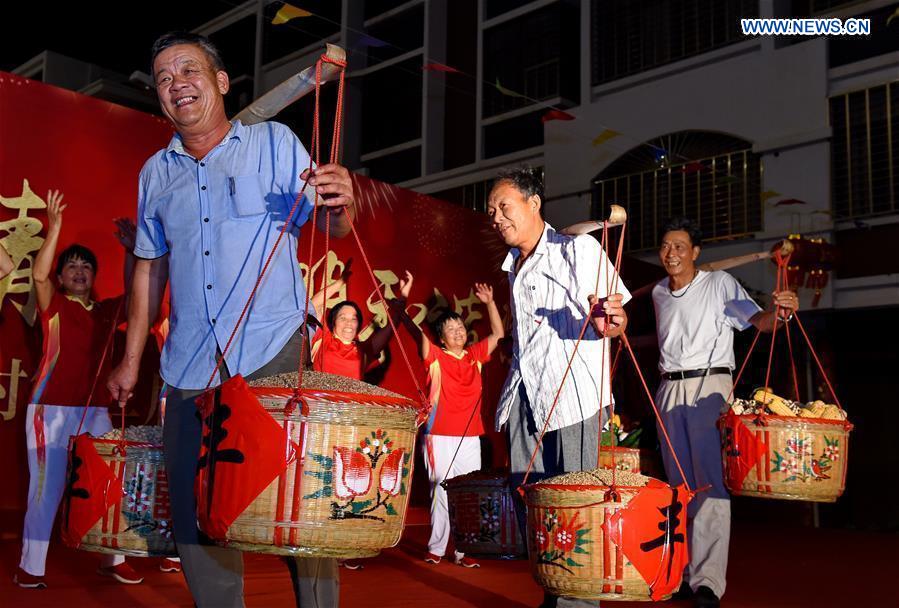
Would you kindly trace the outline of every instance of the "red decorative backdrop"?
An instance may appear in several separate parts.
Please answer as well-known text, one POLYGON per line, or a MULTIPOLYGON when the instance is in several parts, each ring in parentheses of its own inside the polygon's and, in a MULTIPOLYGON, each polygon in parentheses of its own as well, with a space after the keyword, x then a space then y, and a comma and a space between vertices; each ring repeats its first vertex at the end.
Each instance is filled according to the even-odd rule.
MULTIPOLYGON (((123 252, 113 235, 113 217, 135 215, 138 171, 149 156, 167 143, 173 131, 165 120, 93 98, 0 72, 0 241, 13 254, 18 269, 0 283, 0 460, 13 475, 4 477, 6 491, 0 493, 0 537, 19 533, 28 475, 24 439, 24 416, 40 351, 39 323, 35 323, 30 267, 46 231, 45 199, 48 189, 61 189, 68 205, 59 248, 77 241, 92 248, 100 260, 95 295, 101 298, 121 294, 123 252)), ((505 249, 483 216, 439 200, 355 175, 359 205, 358 231, 379 283, 391 294, 406 269, 416 276, 408 311, 422 326, 444 305, 460 313, 474 336, 488 331, 486 311, 470 290, 474 281, 492 282, 501 311, 507 311, 508 290, 499 268, 505 249)), ((349 261, 352 270, 345 293, 338 295, 357 301, 364 313, 363 325, 385 316, 354 239, 331 240, 329 270, 335 278, 349 261)), ((156 344, 150 339, 138 395, 127 414, 135 424, 155 419, 158 384, 156 344)), ((383 386, 413 397, 413 384, 394 340, 380 372, 383 386)), ((485 369, 488 388, 484 410, 491 413, 506 370, 500 354, 485 369)), ((318 287, 324 272, 324 238, 317 233, 312 275, 318 287)), ((403 329, 400 334, 421 381, 424 373, 412 341, 403 329)), ((306 229, 298 258, 306 266, 311 231, 306 229)), ((121 353, 121 335, 114 353, 121 353)))

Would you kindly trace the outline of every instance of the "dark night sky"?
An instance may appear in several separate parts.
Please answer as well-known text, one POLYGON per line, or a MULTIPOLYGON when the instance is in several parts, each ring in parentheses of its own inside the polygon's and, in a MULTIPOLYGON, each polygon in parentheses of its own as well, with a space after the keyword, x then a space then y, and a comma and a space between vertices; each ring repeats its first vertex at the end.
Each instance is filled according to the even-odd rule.
POLYGON ((192 29, 239 4, 239 0, 150 0, 146 2, 75 1, 57 2, 25 1, 5 2, 0 11, 0 71, 10 71, 44 50, 51 50, 118 71, 126 76, 134 70, 148 71, 149 49, 156 37, 171 30, 192 29))

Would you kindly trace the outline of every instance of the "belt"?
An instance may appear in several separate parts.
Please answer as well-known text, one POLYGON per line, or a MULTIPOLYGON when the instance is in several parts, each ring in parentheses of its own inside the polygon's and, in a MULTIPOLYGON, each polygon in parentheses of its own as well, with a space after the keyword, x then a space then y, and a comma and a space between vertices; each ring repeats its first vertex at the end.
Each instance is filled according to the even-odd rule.
POLYGON ((661 375, 664 380, 680 380, 699 377, 721 374, 730 374, 732 370, 728 367, 713 367, 709 368, 669 372, 662 372, 661 375))

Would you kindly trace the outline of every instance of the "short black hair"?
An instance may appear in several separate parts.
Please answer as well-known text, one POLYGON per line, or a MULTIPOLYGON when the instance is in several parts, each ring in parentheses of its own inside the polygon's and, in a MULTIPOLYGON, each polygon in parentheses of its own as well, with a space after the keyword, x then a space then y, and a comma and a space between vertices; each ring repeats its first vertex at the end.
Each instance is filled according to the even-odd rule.
POLYGON ((702 232, 697 223, 691 219, 681 216, 676 216, 670 218, 665 222, 659 235, 659 241, 661 242, 665 234, 672 231, 683 231, 687 233, 690 239, 692 246, 701 246, 702 242, 702 232))
POLYGON ((457 313, 449 309, 445 309, 438 315, 433 324, 434 330, 438 338, 442 343, 443 337, 443 331, 447 323, 452 320, 458 320, 462 323, 462 317, 457 313))
POLYGON ((80 259, 90 264, 96 276, 98 268, 97 258, 93 252, 88 248, 82 245, 76 243, 63 250, 59 255, 57 260, 56 271, 57 276, 61 274, 66 263, 74 259, 80 259))
POLYGON ((362 312, 358 305, 354 302, 349 300, 345 300, 332 307, 328 312, 326 322, 329 330, 333 332, 337 315, 341 308, 348 306, 355 310, 361 330, 362 316, 362 312))
POLYGON ((151 57, 150 68, 151 76, 156 77, 153 73, 153 65, 158 55, 167 48, 178 45, 187 44, 192 44, 201 48, 205 53, 215 71, 226 71, 221 55, 218 49, 210 39, 204 36, 190 32, 180 31, 173 31, 165 34, 159 37, 153 44, 151 51, 151 57))
POLYGON ((507 182, 514 186, 517 190, 527 198, 537 195, 541 203, 540 208, 541 217, 544 212, 544 180, 542 168, 536 168, 524 165, 516 167, 503 169, 498 173, 493 185, 494 188, 502 182, 507 182))

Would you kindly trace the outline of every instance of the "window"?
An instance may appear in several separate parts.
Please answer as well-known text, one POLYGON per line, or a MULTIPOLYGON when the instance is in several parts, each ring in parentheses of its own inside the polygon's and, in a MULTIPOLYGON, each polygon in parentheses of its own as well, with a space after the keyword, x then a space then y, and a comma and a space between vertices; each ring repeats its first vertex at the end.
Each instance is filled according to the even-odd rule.
POLYGON ((607 218, 609 204, 615 203, 624 207, 628 214, 628 229, 625 236, 627 251, 652 249, 658 246, 658 231, 670 216, 681 215, 699 222, 705 241, 729 239, 745 236, 762 229, 761 178, 761 161, 748 142, 725 135, 699 132, 685 132, 670 135, 648 142, 626 154, 599 175, 593 184, 593 218, 607 218))
POLYGON ((830 117, 833 134, 831 145, 831 200, 834 219, 848 219, 896 212, 899 201, 899 81, 830 98, 830 117))
POLYGON ((488 179, 432 193, 429 196, 442 200, 453 203, 474 211, 486 213, 486 201, 492 187, 494 178, 488 179))
POLYGON ((472 43, 477 39, 477 0, 453 0, 452 10, 447 12, 446 37, 447 48, 446 63, 464 73, 461 74, 447 73, 433 76, 444 80, 444 147, 443 170, 459 167, 474 162, 476 153, 476 116, 477 84, 476 79, 469 76, 477 73, 477 45, 472 43))
POLYGON ((411 148, 365 161, 364 165, 369 169, 369 176, 384 182, 395 184, 419 177, 421 173, 421 146, 411 148))
POLYGON ((864 36, 827 36, 829 67, 835 67, 890 53, 899 52, 899 23, 891 22, 888 28, 886 24, 895 11, 899 9, 898 3, 857 17, 871 19, 871 34, 864 36))
POLYGON ((362 87, 362 154, 368 153, 410 141, 421 137, 422 117, 422 80, 421 57, 415 57, 401 63, 383 68, 365 76, 362 87))
POLYGON ((483 127, 483 136, 484 158, 491 158, 541 145, 544 143, 544 130, 541 116, 547 111, 544 107, 538 111, 492 124, 483 127))
POLYGON ((858 4, 865 0, 792 0, 792 5, 791 16, 800 17, 809 17, 831 12, 837 9, 849 6, 853 4, 858 4))
POLYGON ((758 16, 758 0, 592 0, 592 82, 594 86, 744 40, 740 26, 740 18, 758 16))
MULTIPOLYGON (((364 19, 368 19, 392 10, 409 2, 409 0, 365 0, 364 11, 364 19)), ((327 0, 332 2, 335 0, 327 0)))
POLYGON ((534 0, 485 0, 484 18, 489 19, 528 4, 534 0))
POLYGON ((566 105, 576 105, 579 99, 579 9, 577 3, 565 0, 487 29, 484 33, 484 85, 483 117, 490 117, 544 100, 561 97, 569 101, 566 105), (495 85, 497 83, 518 95, 502 94, 495 85))
POLYGON ((418 4, 409 9, 385 19, 379 21, 366 28, 366 35, 380 41, 375 44, 359 48, 357 52, 364 53, 369 66, 373 65, 422 47, 424 42, 424 4, 418 4))

